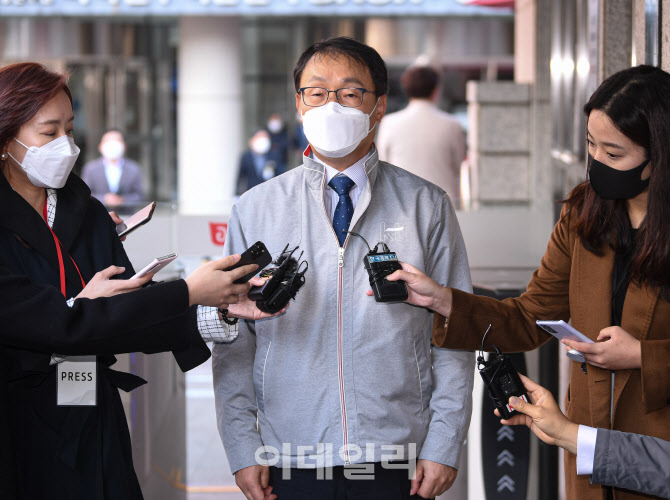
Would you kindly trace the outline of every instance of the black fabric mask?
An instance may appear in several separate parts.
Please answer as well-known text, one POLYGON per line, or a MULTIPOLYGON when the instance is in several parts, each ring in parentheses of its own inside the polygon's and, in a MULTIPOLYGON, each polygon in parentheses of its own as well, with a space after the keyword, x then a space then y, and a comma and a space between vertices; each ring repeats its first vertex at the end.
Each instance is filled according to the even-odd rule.
POLYGON ((589 179, 592 187, 598 196, 604 199, 630 199, 635 197, 644 191, 649 185, 650 178, 643 180, 641 178, 642 172, 649 162, 649 158, 640 165, 632 169, 623 171, 612 168, 596 160, 589 155, 589 179))

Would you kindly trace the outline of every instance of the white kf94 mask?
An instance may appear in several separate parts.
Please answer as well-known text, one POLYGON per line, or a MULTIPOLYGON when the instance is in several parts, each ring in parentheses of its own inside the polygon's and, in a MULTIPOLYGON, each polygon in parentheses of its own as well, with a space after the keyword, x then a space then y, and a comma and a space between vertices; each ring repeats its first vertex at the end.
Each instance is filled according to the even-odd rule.
POLYGON ((339 103, 332 101, 322 106, 310 109, 302 117, 303 129, 306 137, 311 146, 319 153, 328 158, 341 158, 351 153, 371 131, 369 124, 371 114, 375 111, 379 98, 370 114, 366 114, 355 108, 341 106, 339 103))
POLYGON ((108 140, 102 144, 101 148, 101 153, 103 157, 108 160, 115 161, 120 159, 124 155, 125 151, 125 146, 123 142, 115 140, 108 140))
POLYGON ((23 162, 19 162, 10 154, 11 158, 25 171, 30 182, 37 187, 59 189, 64 186, 81 150, 76 146, 72 137, 64 135, 40 147, 33 146, 29 147, 17 139, 15 141, 27 149, 23 162))

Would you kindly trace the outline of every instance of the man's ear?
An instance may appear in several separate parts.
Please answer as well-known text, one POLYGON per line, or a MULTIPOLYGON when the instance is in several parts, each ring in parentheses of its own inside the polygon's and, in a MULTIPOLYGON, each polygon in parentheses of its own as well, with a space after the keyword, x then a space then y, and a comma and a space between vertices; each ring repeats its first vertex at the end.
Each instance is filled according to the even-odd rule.
POLYGON ((387 99, 387 95, 385 94, 380 96, 374 113, 377 123, 381 122, 381 121, 384 116, 386 111, 387 99))

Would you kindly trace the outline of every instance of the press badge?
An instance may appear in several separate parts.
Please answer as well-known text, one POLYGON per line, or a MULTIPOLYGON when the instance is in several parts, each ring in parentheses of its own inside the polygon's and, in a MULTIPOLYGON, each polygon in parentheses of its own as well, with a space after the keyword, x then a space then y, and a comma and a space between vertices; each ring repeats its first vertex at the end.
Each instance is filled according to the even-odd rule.
POLYGON ((67 360, 58 364, 57 377, 57 406, 96 406, 97 402, 96 396, 97 370, 96 356, 68 356, 67 360))

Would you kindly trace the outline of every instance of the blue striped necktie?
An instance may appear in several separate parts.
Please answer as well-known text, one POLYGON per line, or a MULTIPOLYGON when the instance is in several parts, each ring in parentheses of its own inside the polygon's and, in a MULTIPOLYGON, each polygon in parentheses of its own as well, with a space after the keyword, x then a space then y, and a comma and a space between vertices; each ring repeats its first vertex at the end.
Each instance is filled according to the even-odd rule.
POLYGON ((338 175, 329 181, 329 186, 340 196, 336 206, 332 223, 339 241, 340 246, 343 246, 347 236, 346 232, 349 228, 350 223, 353 215, 354 208, 349 193, 355 184, 354 181, 345 175, 338 175))

